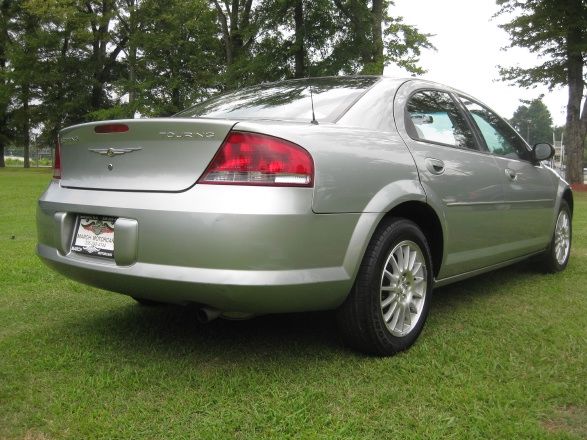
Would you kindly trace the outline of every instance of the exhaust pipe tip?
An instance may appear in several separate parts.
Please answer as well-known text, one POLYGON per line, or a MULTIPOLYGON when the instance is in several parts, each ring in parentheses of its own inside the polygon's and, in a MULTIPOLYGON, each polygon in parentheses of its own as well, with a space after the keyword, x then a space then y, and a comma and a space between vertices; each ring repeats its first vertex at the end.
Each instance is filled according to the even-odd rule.
POLYGON ((197 310, 196 315, 197 320, 201 323, 208 323, 216 319, 220 316, 222 312, 220 310, 204 307, 197 310))

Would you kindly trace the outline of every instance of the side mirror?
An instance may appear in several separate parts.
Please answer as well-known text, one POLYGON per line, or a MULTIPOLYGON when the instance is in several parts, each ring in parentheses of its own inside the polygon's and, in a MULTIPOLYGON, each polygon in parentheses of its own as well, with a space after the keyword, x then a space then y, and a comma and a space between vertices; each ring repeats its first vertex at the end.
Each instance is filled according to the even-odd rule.
POLYGON ((555 153, 555 150, 553 146, 547 143, 539 143, 534 145, 532 152, 533 161, 536 162, 547 160, 553 157, 555 153))

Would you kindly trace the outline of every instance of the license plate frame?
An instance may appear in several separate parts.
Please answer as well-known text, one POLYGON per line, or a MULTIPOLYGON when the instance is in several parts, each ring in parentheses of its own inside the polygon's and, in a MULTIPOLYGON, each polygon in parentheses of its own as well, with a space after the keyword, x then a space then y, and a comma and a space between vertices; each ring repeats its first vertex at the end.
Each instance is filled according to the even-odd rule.
POLYGON ((114 228, 114 224, 117 218, 110 216, 78 214, 76 224, 73 235, 71 251, 79 254, 110 259, 114 259, 114 237, 115 233, 114 228))

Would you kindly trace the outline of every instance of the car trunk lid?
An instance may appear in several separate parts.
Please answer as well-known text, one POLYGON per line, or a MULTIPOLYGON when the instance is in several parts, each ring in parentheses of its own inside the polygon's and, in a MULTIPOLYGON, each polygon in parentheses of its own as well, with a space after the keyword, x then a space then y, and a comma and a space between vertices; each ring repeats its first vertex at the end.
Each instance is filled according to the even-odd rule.
POLYGON ((235 122, 222 120, 158 118, 160 119, 146 119, 107 121, 79 125, 63 129, 60 134, 61 156, 61 186, 75 188, 109 190, 178 192, 191 187, 205 170, 235 122))

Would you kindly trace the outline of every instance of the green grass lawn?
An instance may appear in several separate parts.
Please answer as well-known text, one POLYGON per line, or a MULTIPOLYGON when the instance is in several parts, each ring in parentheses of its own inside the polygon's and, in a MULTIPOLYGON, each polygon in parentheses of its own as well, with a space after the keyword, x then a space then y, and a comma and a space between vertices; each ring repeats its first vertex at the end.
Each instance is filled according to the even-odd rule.
POLYGON ((268 316, 241 323, 217 320, 205 326, 197 324, 192 310, 176 307, 142 308, 125 296, 102 291, 70 281, 46 268, 35 255, 35 203, 50 178, 50 170, 0 169, 0 439, 172 438, 233 439, 291 438, 308 439, 418 439, 422 438, 487 439, 587 439, 587 194, 576 194, 573 252, 567 271, 556 275, 541 275, 528 262, 435 291, 429 321, 417 344, 408 352, 386 359, 361 356, 341 347, 331 313, 268 316))

